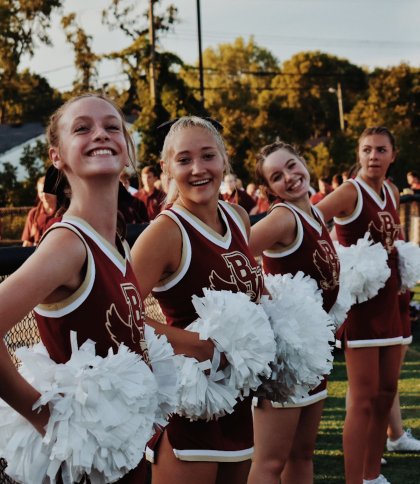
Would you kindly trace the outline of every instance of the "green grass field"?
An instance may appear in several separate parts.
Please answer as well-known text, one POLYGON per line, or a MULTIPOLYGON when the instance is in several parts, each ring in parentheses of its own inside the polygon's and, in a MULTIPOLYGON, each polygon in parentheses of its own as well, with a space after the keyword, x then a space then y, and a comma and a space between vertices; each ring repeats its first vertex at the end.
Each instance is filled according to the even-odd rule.
MULTIPOLYGON (((345 365, 343 353, 339 351, 336 355, 333 372, 330 376, 328 388, 329 396, 326 403, 320 428, 314 462, 316 484, 344 484, 344 465, 341 439, 343 423, 345 415, 345 397, 347 385, 345 365)), ((399 384, 404 428, 411 428, 415 437, 420 438, 420 321, 414 324, 413 331, 414 342, 409 347, 399 384)), ((385 452, 384 456, 388 463, 382 468, 382 472, 392 484, 420 484, 420 454, 398 454, 385 452)))

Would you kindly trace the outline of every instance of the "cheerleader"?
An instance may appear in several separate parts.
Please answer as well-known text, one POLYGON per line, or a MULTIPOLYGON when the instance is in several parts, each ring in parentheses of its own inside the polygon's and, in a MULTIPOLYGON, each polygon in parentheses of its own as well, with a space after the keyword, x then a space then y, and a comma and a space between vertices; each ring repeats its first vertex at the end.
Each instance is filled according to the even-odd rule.
MULTIPOLYGON (((219 189, 225 172, 229 169, 227 155, 221 135, 211 123, 198 117, 182 117, 171 126, 163 145, 161 166, 169 181, 168 203, 170 207, 161 213, 157 218, 140 236, 132 249, 133 263, 144 297, 153 290, 169 325, 161 327, 155 325, 157 332, 165 332, 176 353, 184 353, 202 360, 211 357, 214 348, 196 339, 196 335, 183 329, 197 317, 191 298, 195 295, 203 296, 203 288, 246 293, 256 302, 263 291, 262 271, 248 249, 249 219, 244 209, 219 200, 219 189)), ((251 404, 248 397, 236 404, 233 413, 211 421, 192 421, 177 415, 173 416, 159 438, 150 443, 147 456, 152 462, 152 483, 195 483, 206 484, 221 482, 237 484, 246 482, 253 450, 253 438, 251 404)))
MULTIPOLYGON (((48 406, 42 406, 40 412, 32 409, 41 394, 22 377, 13 364, 3 341, 5 334, 33 308, 42 340, 51 358, 58 363, 65 363, 70 359, 72 351, 70 333, 76 330, 78 346, 88 339, 93 340, 98 355, 105 357, 111 347, 116 352, 121 342, 148 361, 144 334, 142 301, 130 262, 128 245, 117 235, 117 200, 120 174, 124 167, 134 163, 134 146, 125 126, 121 110, 109 99, 97 94, 84 94, 69 100, 52 115, 48 128, 49 154, 52 163, 68 180, 72 193, 70 205, 61 222, 52 226, 44 236, 35 253, 14 273, 0 285, 1 341, 0 345, 1 385, 1 398, 22 415, 44 436, 50 414, 48 406)), ((145 482, 144 464, 117 482, 145 482)))
MULTIPOLYGON (((252 227, 250 245, 252 251, 256 256, 262 254, 264 272, 268 274, 295 274, 300 271, 314 279, 322 291, 323 307, 328 312, 336 300, 339 284, 339 265, 337 256, 320 212, 309 201, 310 176, 305 162, 291 145, 277 141, 260 149, 257 159, 256 171, 260 185, 279 201, 272 206, 267 216, 252 227)), ((317 432, 325 399, 327 396, 326 379, 306 397, 293 402, 273 401, 264 395, 254 398, 254 418, 255 454, 251 469, 249 483, 278 483, 280 479, 282 483, 291 483, 309 484, 313 482, 313 465, 312 461, 317 432)))
POLYGON ((399 237, 398 192, 386 183, 385 179, 388 168, 395 160, 396 150, 394 137, 386 127, 366 128, 358 140, 358 155, 360 169, 356 178, 346 182, 318 204, 326 220, 334 218, 338 240, 341 245, 348 246, 355 243, 368 231, 373 241, 382 243, 388 254, 388 264, 391 270, 391 275, 376 297, 352 307, 338 337, 338 344, 344 347, 348 379, 349 391, 343 438, 346 483, 358 484, 362 482, 384 483, 388 482, 380 472, 381 458, 386 438, 386 431, 390 410, 397 388, 403 338, 398 299, 399 283, 397 264, 397 254, 393 243, 399 237))

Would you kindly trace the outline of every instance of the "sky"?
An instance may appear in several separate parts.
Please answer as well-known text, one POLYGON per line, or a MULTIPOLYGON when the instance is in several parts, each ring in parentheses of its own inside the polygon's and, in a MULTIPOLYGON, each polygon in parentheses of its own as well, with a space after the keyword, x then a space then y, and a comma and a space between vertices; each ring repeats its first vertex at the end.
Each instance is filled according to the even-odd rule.
MULTIPOLYGON (((414 67, 420 67, 420 0, 200 0, 203 50, 208 47, 216 47, 222 43, 230 43, 240 36, 247 40, 253 36, 257 44, 268 49, 278 60, 280 64, 299 51, 318 50, 344 58, 357 65, 370 68, 394 66, 404 61, 414 67)), ((52 18, 53 26, 51 33, 53 47, 40 46, 33 57, 24 59, 22 66, 44 76, 52 86, 62 91, 70 89, 74 76, 73 62, 74 56, 72 49, 67 43, 59 22, 60 16, 56 15, 52 18)), ((186 63, 195 65, 198 61, 197 21, 196 0, 162 0, 156 10, 160 11, 172 3, 178 8, 178 22, 171 31, 160 39, 160 48, 174 52, 186 63)), ((75 12, 80 24, 93 39, 93 52, 100 54, 122 49, 129 45, 129 40, 118 31, 111 32, 101 25, 101 10, 108 4, 108 0, 64 0, 64 13, 75 12)), ((123 80, 119 64, 107 62, 101 65, 99 72, 99 84, 110 83, 121 84, 123 80)), ((149 0, 136 0, 142 11, 148 8, 149 0)))

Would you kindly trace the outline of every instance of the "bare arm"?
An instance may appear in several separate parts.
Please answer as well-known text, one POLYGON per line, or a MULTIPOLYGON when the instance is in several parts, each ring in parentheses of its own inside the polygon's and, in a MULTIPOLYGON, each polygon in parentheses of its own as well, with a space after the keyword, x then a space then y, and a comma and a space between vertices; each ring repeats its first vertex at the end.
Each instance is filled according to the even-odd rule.
POLYGON ((338 217, 343 218, 351 215, 356 207, 357 199, 357 191, 353 184, 348 182, 343 184, 319 202, 316 206, 322 213, 326 222, 330 221, 334 217, 338 217))
POLYGON ((56 290, 66 288, 72 292, 81 280, 81 272, 86 256, 86 252, 83 244, 78 237, 67 230, 58 229, 50 233, 32 256, 13 274, 0 284, 0 367, 2 376, 0 380, 0 396, 33 424, 35 428, 42 433, 49 416, 48 408, 43 408, 39 414, 32 411, 32 406, 39 397, 39 392, 20 376, 9 355, 3 340, 6 333, 38 304, 54 295, 56 290))
POLYGON ((289 209, 282 207, 278 207, 273 210, 266 216, 254 225, 251 227, 250 249, 255 256, 260 255, 263 251, 271 248, 276 245, 287 246, 291 244, 296 239, 296 221, 294 216, 289 209))
MULTIPOLYGON (((146 297, 159 282, 177 270, 181 262, 182 246, 182 238, 180 230, 174 221, 166 216, 160 216, 138 237, 132 249, 132 256, 133 268, 136 275, 142 296, 146 297)), ((200 340, 197 333, 191 332, 154 321, 148 318, 147 323, 154 328, 157 333, 166 335, 174 349, 175 353, 188 355, 196 358, 200 361, 212 358, 214 348, 213 342, 200 340)))

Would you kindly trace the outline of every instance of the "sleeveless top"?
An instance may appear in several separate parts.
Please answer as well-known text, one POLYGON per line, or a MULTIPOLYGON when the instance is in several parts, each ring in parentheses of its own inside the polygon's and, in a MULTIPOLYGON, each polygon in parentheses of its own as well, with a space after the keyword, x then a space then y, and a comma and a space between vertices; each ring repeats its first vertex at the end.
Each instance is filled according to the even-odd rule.
POLYGON ((130 254, 128 244, 117 238, 118 251, 103 238, 85 221, 76 217, 65 216, 62 222, 53 225, 45 236, 52 230, 63 227, 75 233, 85 245, 87 255, 85 266, 86 272, 83 282, 75 292, 61 301, 49 304, 39 304, 34 311, 42 340, 52 359, 59 363, 65 363, 71 357, 70 331, 76 331, 79 346, 89 338, 96 343, 96 354, 105 357, 110 347, 116 351, 120 343, 124 343, 128 348, 141 355, 148 362, 147 348, 144 333, 143 303, 130 262, 130 254))
POLYGON ((357 202, 353 213, 347 217, 334 219, 338 241, 343 246, 354 244, 368 232, 375 243, 382 243, 388 254, 388 264, 391 270, 391 274, 385 285, 374 298, 362 303, 354 305, 349 312, 346 322, 340 329, 337 336, 345 341, 348 347, 386 346, 402 343, 402 330, 399 310, 398 295, 399 288, 398 255, 394 243, 400 236, 400 222, 395 198, 391 188, 385 181, 383 184, 381 197, 360 177, 346 181, 354 186, 357 191, 357 202))
POLYGON ((170 217, 178 226, 182 235, 182 256, 180 265, 175 273, 170 276, 153 289, 153 295, 158 301, 169 325, 184 328, 197 318, 191 299, 192 295, 203 296, 203 287, 215 290, 227 290, 247 293, 253 301, 258 301, 263 291, 263 280, 261 267, 257 264, 248 247, 246 229, 240 216, 227 202, 219 201, 219 213, 227 232, 222 236, 218 234, 183 207, 174 206, 160 214, 170 217))
POLYGON ((321 214, 316 207, 312 206, 313 218, 297 207, 286 202, 273 205, 272 210, 278 207, 284 207, 290 210, 295 217, 297 230, 296 238, 289 247, 270 249, 263 252, 263 264, 264 272, 268 274, 285 274, 290 273, 294 275, 300 271, 314 279, 322 293, 324 310, 328 312, 336 301, 339 287, 339 275, 340 267, 339 260, 321 214))

